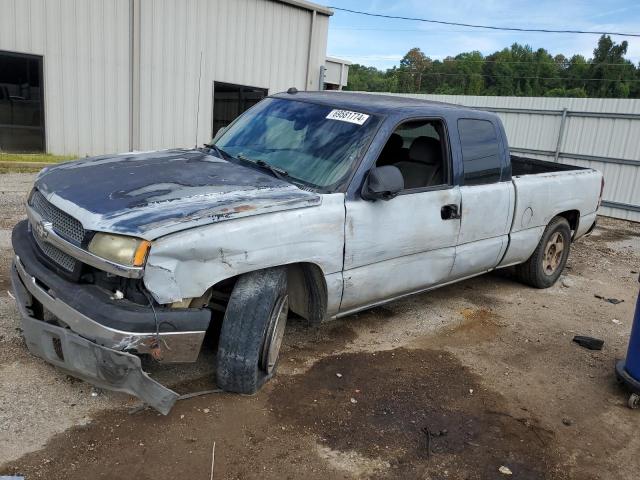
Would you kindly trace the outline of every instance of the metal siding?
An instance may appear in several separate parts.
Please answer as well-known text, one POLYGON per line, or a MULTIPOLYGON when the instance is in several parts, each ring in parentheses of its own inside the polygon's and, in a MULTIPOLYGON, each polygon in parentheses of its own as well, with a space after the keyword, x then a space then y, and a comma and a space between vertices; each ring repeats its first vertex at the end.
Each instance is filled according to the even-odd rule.
POLYGON ((342 64, 327 59, 325 63, 326 70, 325 73, 325 82, 334 84, 341 85, 343 79, 341 78, 342 70, 342 64))
MULTIPOLYGON (((263 0, 140 0, 140 113, 135 120, 140 122, 139 149, 188 146, 209 141, 211 134, 213 81, 218 81, 265 88, 271 93, 286 90, 289 86, 305 89, 312 12, 286 3, 263 0), (198 131, 196 136, 196 113, 198 109, 198 85, 200 89, 198 131), (201 80, 199 76, 201 50, 203 54, 201 80)), ((130 0, 0 0, 0 50, 44 55, 45 122, 47 151, 56 154, 76 154, 80 156, 130 150, 130 84, 130 0)), ((317 14, 311 51, 310 88, 318 88, 319 67, 324 63, 329 16, 317 14)))
POLYGON ((315 90, 319 89, 320 71, 320 66, 324 66, 326 62, 326 49, 328 34, 329 17, 321 15, 317 15, 316 19, 315 38, 315 42, 313 50, 312 63, 312 68, 310 80, 311 81, 310 90, 315 90))
POLYGON ((128 48, 129 0, 0 0, 0 50, 43 55, 46 145, 48 153, 87 155, 128 150, 129 112, 129 53, 128 48))
MULTIPOLYGON (((549 155, 513 152, 518 155, 553 161, 561 120, 561 111, 565 108, 571 113, 567 116, 561 143, 559 162, 568 164, 593 168, 602 172, 605 178, 604 200, 631 205, 640 206, 640 119, 572 116, 571 112, 590 112, 606 114, 629 114, 640 115, 640 99, 626 99, 517 97, 467 96, 415 94, 397 94, 400 95, 487 109, 529 109, 549 112, 515 112, 501 111, 497 112, 504 124, 510 147, 515 150, 519 148, 547 151, 549 155), (572 158, 572 155, 585 155, 627 160, 638 164, 626 165, 601 161, 572 158)), ((640 212, 602 206, 600 214, 640 222, 640 212)))
MULTIPOLYGON (((142 150, 191 146, 209 141, 211 136, 214 81, 265 88, 272 94, 293 86, 304 90, 307 68, 307 59, 312 12, 283 3, 264 0, 141 0, 141 53, 140 146, 142 150), (202 52, 202 76, 199 80, 200 52, 202 52), (198 87, 200 88, 199 111, 198 115, 198 87), (196 115, 198 125, 196 138, 196 115)), ((319 71, 325 56, 328 26, 328 16, 317 14, 311 67, 313 88, 317 88, 319 71)))

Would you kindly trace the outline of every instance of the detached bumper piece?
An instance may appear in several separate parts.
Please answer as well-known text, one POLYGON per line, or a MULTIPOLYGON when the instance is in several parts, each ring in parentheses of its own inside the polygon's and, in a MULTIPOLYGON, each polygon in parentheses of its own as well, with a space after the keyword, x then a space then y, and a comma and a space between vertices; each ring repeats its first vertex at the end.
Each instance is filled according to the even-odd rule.
POLYGON ((116 351, 96 344, 83 338, 67 329, 61 328, 23 315, 23 327, 25 340, 31 353, 44 359, 69 374, 102 388, 124 392, 135 396, 165 415, 169 413, 179 395, 175 392, 153 380, 142 370, 140 358, 129 353, 116 351))
POLYGON ((142 369, 140 358, 132 354, 104 347, 84 338, 68 329, 51 324, 33 317, 33 298, 22 282, 14 265, 12 269, 12 282, 17 304, 22 318, 23 334, 29 351, 71 375, 103 388, 128 393, 137 397, 163 414, 167 415, 178 398, 178 394, 150 378, 142 369))

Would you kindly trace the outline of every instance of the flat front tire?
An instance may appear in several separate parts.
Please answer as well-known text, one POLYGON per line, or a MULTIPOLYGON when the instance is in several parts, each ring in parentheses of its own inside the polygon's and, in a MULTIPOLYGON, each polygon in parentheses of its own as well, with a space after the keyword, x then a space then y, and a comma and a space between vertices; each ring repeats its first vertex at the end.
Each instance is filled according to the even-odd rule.
POLYGON ((546 228, 539 243, 531 257, 524 263, 516 267, 516 274, 519 280, 535 288, 548 288, 555 284, 565 267, 569 254, 571 242, 571 230, 568 221, 562 217, 555 217, 546 228))
POLYGON ((242 275, 238 280, 231 295, 225 314, 220 335, 217 357, 217 385, 227 391, 245 394, 253 394, 275 373, 288 314, 287 273, 285 268, 271 268, 242 275))

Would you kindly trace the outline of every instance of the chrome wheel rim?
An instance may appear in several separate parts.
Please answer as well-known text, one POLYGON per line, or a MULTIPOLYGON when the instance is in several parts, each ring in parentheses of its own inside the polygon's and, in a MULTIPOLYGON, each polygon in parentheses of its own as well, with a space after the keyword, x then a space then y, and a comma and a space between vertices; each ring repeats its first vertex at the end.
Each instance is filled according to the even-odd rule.
POLYGON ((271 315, 262 353, 261 365, 267 374, 271 374, 275 368, 278 358, 280 349, 284 335, 288 314, 288 296, 285 295, 279 298, 275 305, 271 315))
POLYGON ((546 275, 553 275, 557 270, 561 263, 565 246, 564 238, 560 232, 555 232, 550 238, 545 247, 543 259, 542 263, 543 269, 546 275))

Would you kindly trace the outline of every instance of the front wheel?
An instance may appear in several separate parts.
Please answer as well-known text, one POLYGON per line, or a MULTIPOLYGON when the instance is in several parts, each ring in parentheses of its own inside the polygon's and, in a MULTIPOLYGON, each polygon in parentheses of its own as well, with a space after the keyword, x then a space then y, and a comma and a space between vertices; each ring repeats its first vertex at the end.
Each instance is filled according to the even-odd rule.
POLYGON ((569 255, 571 240, 571 231, 568 221, 562 217, 555 217, 546 228, 539 243, 531 257, 524 263, 516 267, 516 275, 520 281, 536 288, 547 288, 552 286, 557 281, 565 267, 569 255))
POLYGON ((272 268, 242 275, 238 280, 229 299, 220 334, 217 357, 217 385, 225 390, 245 394, 254 394, 275 372, 288 314, 287 273, 285 268, 272 268))

